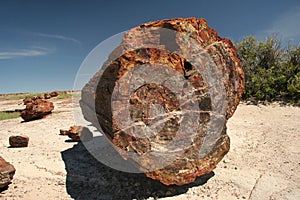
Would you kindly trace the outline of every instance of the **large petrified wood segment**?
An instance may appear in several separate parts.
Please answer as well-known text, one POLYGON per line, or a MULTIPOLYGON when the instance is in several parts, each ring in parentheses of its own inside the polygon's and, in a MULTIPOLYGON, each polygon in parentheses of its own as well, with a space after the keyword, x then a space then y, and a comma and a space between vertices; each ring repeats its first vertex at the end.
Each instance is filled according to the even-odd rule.
POLYGON ((216 31, 208 27, 205 19, 187 18, 188 19, 178 18, 147 23, 132 29, 125 34, 121 44, 111 54, 103 66, 86 85, 83 89, 81 104, 84 117, 105 134, 124 158, 134 161, 148 177, 158 180, 167 185, 174 184, 180 185, 193 182, 197 177, 212 171, 229 150, 229 138, 226 133, 226 122, 233 114, 240 101, 244 86, 244 73, 236 56, 235 49, 230 40, 219 37, 216 31))
POLYGON ((21 112, 21 116, 24 120, 25 121, 29 121, 43 118, 52 113, 52 111, 54 108, 54 106, 52 102, 38 98, 35 99, 27 98, 25 100, 24 98, 24 103, 26 106, 26 108, 21 112))

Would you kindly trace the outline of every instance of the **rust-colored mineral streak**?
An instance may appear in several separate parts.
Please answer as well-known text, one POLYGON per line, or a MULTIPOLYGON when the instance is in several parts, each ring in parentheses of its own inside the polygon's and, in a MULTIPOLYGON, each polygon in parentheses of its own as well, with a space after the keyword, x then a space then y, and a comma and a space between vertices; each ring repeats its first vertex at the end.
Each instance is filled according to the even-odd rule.
POLYGON ((105 134, 108 139, 114 144, 118 152, 125 158, 134 161, 141 171, 151 178, 159 181, 166 185, 181 185, 193 182, 197 177, 211 172, 229 150, 230 142, 226 132, 226 122, 232 116, 238 105, 244 90, 244 74, 233 45, 230 40, 219 37, 216 31, 209 27, 204 19, 190 18, 180 18, 176 19, 164 20, 147 23, 132 29, 125 34, 121 45, 114 50, 107 61, 83 89, 81 104, 84 117, 105 134), (209 129, 217 123, 222 126, 218 133, 210 134, 209 129), (221 113, 224 102, 223 117, 214 117, 216 109, 221 113), (191 118, 191 113, 197 113, 197 117, 191 118), (213 86, 219 82, 220 86, 213 86), (192 86, 192 90, 185 89, 192 86), (197 125, 197 132, 193 128, 197 125), (201 66, 194 64, 199 62, 201 66), (131 120, 131 124, 125 123, 131 120))

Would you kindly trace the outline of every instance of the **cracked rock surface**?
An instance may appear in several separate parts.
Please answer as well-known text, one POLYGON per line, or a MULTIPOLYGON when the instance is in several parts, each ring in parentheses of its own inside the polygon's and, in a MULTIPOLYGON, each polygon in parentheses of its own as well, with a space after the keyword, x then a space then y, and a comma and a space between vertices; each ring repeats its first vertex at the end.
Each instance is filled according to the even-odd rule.
POLYGON ((150 22, 136 27, 125 33, 121 44, 110 54, 109 58, 103 66, 83 89, 81 105, 85 118, 106 135, 116 148, 123 158, 131 160, 136 163, 139 169, 152 179, 158 180, 166 185, 181 185, 193 182, 197 177, 211 172, 217 164, 229 150, 229 138, 226 133, 226 122, 233 114, 239 103, 244 87, 244 74, 236 55, 235 49, 230 40, 219 37, 216 31, 210 28, 204 19, 188 18, 173 19, 150 22))

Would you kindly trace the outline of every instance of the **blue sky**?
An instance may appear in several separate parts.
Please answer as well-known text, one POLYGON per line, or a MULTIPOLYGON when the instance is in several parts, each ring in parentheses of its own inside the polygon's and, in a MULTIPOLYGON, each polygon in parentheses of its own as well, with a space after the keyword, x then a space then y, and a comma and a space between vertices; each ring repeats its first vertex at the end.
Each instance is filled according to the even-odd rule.
POLYGON ((289 42, 295 45, 300 45, 300 1, 294 0, 275 1, 271 0, 255 0, 251 1, 235 0, 219 1, 203 0, 168 0, 156 0, 146 1, 140 0, 98 1, 86 0, 78 1, 74 0, 64 1, 53 0, 49 1, 28 0, 24 1, 0 1, 0 93, 32 92, 58 90, 72 90, 77 72, 87 55, 101 42, 114 35, 148 21, 170 18, 185 17, 192 17, 205 18, 210 26, 218 31, 220 36, 229 38, 236 42, 248 35, 253 35, 260 40, 274 33, 278 34, 285 43, 289 42))

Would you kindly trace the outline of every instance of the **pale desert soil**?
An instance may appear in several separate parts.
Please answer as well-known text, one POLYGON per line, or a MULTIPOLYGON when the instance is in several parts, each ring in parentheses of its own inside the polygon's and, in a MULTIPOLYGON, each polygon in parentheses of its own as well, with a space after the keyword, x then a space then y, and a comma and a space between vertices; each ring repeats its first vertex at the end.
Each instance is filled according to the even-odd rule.
MULTIPOLYGON (((162 199, 166 200, 197 199, 225 200, 236 199, 251 199, 255 200, 274 199, 288 199, 293 200, 300 199, 300 107, 282 107, 277 104, 273 104, 266 106, 257 106, 240 104, 234 115, 228 122, 228 134, 231 139, 231 148, 229 152, 213 172, 206 176, 198 179, 192 184, 180 187, 166 187, 139 174, 130 174, 114 170, 100 163, 90 155, 83 145, 66 141, 67 137, 59 135, 59 129, 67 129, 75 123, 72 113, 72 105, 70 100, 55 100, 55 111, 59 111, 44 119, 23 123, 21 118, 0 121, 0 155, 15 166, 16 172, 12 184, 5 190, 0 193, 0 199, 118 199, 162 199), (17 134, 24 134, 30 136, 29 147, 25 148, 9 148, 8 137, 17 134)), ((0 101, 0 110, 8 110, 24 107, 16 101, 0 101)), ((97 140, 102 148, 106 148, 105 138, 98 136, 97 140)))

